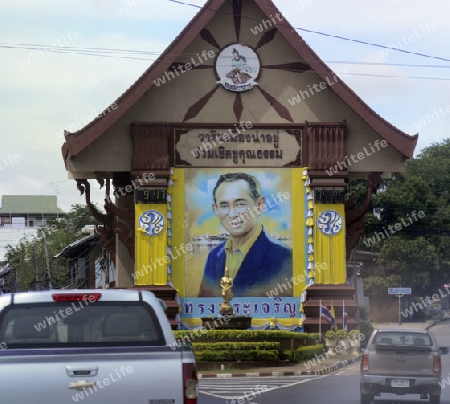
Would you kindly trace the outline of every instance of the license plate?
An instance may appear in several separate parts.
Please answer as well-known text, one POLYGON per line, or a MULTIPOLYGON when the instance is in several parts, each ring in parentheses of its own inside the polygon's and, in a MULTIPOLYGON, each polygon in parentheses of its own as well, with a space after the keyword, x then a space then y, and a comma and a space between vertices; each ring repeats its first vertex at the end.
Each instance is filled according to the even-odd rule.
POLYGON ((409 380, 407 379, 392 379, 391 383, 391 387, 409 387, 409 380))

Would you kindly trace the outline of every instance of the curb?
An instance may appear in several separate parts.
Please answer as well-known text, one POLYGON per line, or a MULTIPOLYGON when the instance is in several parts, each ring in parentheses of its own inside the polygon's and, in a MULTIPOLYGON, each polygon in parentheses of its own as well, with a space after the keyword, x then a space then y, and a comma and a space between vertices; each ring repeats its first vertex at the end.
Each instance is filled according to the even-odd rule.
POLYGON ((209 374, 199 374, 197 379, 217 378, 248 377, 275 377, 292 376, 315 375, 325 375, 345 367, 349 365, 360 361, 361 355, 353 358, 342 361, 335 364, 322 369, 317 370, 305 371, 286 371, 282 372, 278 371, 268 372, 263 371, 259 372, 237 373, 209 374))

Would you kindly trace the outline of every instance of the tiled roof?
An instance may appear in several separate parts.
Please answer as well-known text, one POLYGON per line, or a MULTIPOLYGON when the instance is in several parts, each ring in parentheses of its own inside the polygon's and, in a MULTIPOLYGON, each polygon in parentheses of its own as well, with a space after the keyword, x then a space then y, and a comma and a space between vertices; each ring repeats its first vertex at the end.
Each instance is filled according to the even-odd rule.
POLYGON ((66 213, 57 207, 57 195, 3 195, 1 201, 0 214, 42 214, 40 213, 49 214, 63 214, 66 213))

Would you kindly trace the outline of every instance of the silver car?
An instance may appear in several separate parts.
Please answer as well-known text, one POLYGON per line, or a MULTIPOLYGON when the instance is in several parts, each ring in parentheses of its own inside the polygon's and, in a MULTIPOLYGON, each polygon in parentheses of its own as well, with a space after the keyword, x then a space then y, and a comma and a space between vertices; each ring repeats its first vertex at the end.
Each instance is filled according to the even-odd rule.
POLYGON ((399 395, 412 394, 419 394, 422 399, 429 398, 429 402, 433 404, 439 404, 441 393, 441 354, 448 354, 448 348, 438 346, 435 337, 430 330, 400 328, 402 329, 379 329, 374 331, 369 340, 361 361, 360 396, 361 404, 369 404, 374 396, 378 396, 382 393, 391 393, 399 395))

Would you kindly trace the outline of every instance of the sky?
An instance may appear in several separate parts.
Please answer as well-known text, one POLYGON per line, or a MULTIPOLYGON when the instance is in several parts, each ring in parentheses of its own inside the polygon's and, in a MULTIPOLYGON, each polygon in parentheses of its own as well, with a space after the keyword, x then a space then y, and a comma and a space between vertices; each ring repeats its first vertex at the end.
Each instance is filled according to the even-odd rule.
MULTIPOLYGON (((68 179, 61 152, 64 130, 78 130, 125 92, 180 32, 206 2, 201 0, 50 0, 0 0, 0 195, 58 195, 58 206, 68 212, 73 204, 84 204, 84 196, 80 196, 74 180, 68 179)), ((445 1, 405 0, 382 0, 366 2, 359 0, 274 0, 275 4, 313 50, 377 113, 401 130, 411 135, 420 133, 415 156, 424 148, 448 138, 450 119, 450 52, 447 41, 450 36, 448 20, 449 3, 445 1), (399 48, 403 52, 382 47, 399 48)), ((93 191, 93 201, 100 203, 103 192, 93 191)))

